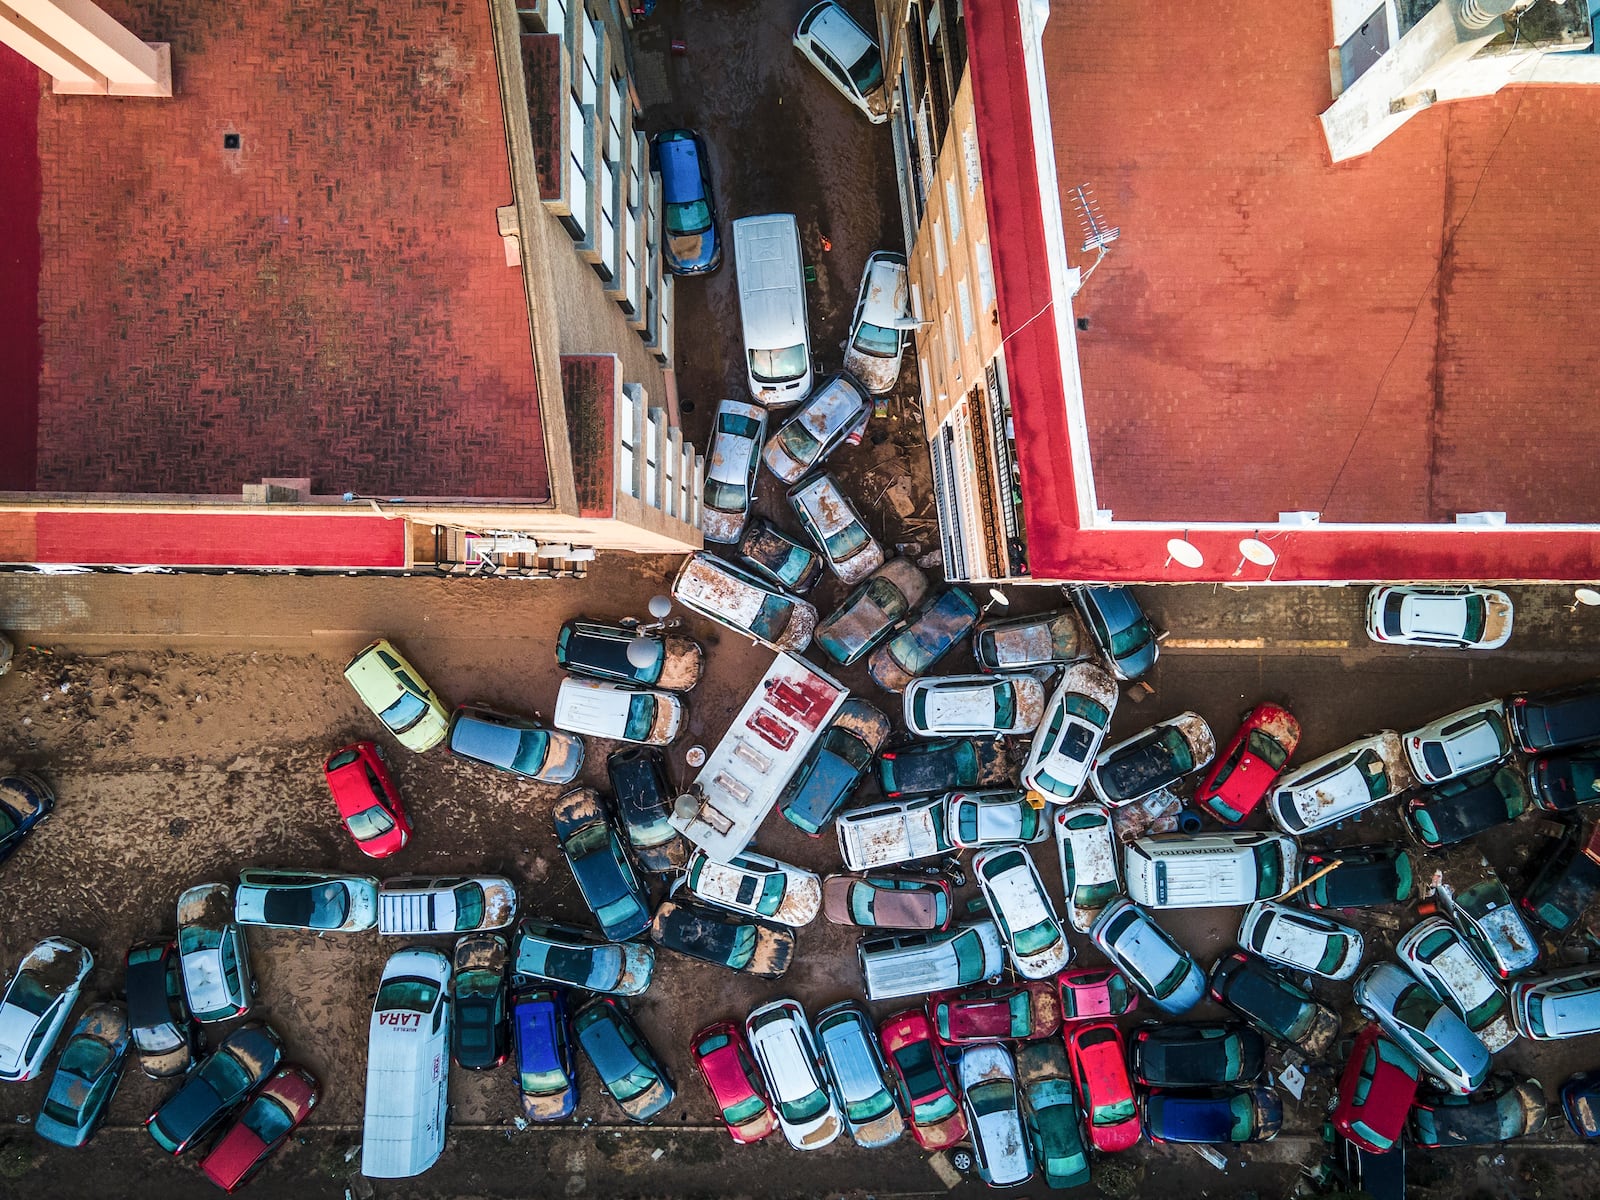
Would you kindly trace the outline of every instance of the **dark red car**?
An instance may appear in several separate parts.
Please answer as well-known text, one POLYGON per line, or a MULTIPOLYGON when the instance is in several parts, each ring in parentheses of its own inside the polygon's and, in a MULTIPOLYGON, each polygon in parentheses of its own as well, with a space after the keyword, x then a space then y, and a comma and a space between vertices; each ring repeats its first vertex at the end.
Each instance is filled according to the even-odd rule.
POLYGON ((202 1162, 201 1169, 212 1182, 227 1192, 234 1192, 256 1174, 271 1154, 310 1113, 318 1100, 319 1088, 317 1080, 305 1069, 296 1065, 282 1065, 270 1076, 202 1162))
POLYGON ((1246 716, 1240 728, 1200 781, 1193 801, 1218 820, 1231 825, 1244 820, 1263 799, 1288 762, 1300 740, 1300 723, 1285 709, 1273 703, 1261 703, 1246 716))
POLYGON ((1045 979, 993 986, 985 986, 935 993, 928 998, 927 1010, 938 1040, 946 1046, 968 1043, 1039 1039, 1054 1035, 1061 1026, 1060 1002, 1052 981, 1045 979))
POLYGON ((885 1020, 879 1027, 879 1040, 892 1071, 903 1109, 910 1115, 911 1131, 918 1144, 928 1151, 944 1149, 966 1139, 968 1132, 957 1089, 931 1024, 923 1010, 907 1010, 885 1020))
POLYGON ((1123 1038, 1117 1026, 1108 1020, 1067 1025, 1065 1033, 1066 1047, 1093 1148, 1105 1153, 1130 1149, 1140 1141, 1142 1129, 1128 1068, 1123 1038))
POLYGON ((1140 996, 1119 970, 1106 967, 1080 967, 1062 971, 1056 978, 1059 995, 1062 1021, 1069 1021, 1120 1016, 1136 1009, 1140 996))
POLYGON ((1331 1122, 1336 1130, 1363 1149, 1377 1154, 1389 1151, 1401 1137, 1419 1085, 1418 1064, 1381 1035, 1381 1028, 1371 1023, 1358 1034, 1339 1083, 1331 1122))
POLYGON ((341 820, 361 851, 370 857, 382 858, 393 854, 405 845, 412 833, 400 796, 386 768, 378 747, 371 741, 360 741, 334 752, 324 763, 325 778, 339 810, 341 820))
POLYGON ((692 1056, 713 1095, 728 1131, 736 1143, 748 1144, 760 1141, 774 1133, 778 1125, 759 1072, 751 1057, 740 1025, 730 1021, 720 1021, 695 1033, 691 1046, 692 1056))

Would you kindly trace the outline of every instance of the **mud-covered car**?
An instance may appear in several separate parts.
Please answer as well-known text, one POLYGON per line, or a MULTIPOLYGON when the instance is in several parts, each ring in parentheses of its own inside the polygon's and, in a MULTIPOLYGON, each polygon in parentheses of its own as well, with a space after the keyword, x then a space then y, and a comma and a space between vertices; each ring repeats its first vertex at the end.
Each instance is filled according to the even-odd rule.
POLYGON ((507 968, 509 956, 505 939, 493 933, 474 933, 458 939, 452 955, 451 993, 453 1010, 450 1028, 451 1055, 457 1065, 470 1070, 486 1070, 499 1066, 509 1055, 507 1023, 507 968))
POLYGON ((1069 664, 1083 656, 1082 641, 1078 620, 1072 610, 1063 608, 1039 614, 980 620, 972 632, 973 655, 981 672, 1016 671, 1069 664))
POLYGON ((187 1079, 180 1089, 166 1098, 146 1119, 145 1126, 158 1146, 173 1156, 181 1155, 223 1122, 280 1063, 284 1047, 280 1037, 270 1026, 254 1020, 232 1031, 187 1079))
POLYGON ((1301 894, 1311 909, 1363 908, 1408 901, 1415 892, 1415 864, 1410 853, 1398 847, 1367 846, 1311 853, 1305 856, 1301 870, 1302 878, 1309 881, 1301 894), (1331 871, 1325 870, 1336 863, 1337 867, 1331 871))
POLYGON ((935 1151, 955 1145, 967 1136, 967 1125, 959 1101, 959 1095, 947 1061, 936 1040, 931 1024, 923 1010, 913 1009, 894 1014, 879 1025, 879 1041, 891 1070, 903 1111, 909 1116, 913 1137, 925 1151, 935 1151))
POLYGON ((575 1111, 579 1097, 579 1082, 569 1029, 566 989, 522 986, 513 991, 511 1015, 523 1115, 533 1121, 564 1120, 575 1111))
POLYGON ((846 1000, 829 1006, 818 1013, 815 1029, 818 1050, 852 1142, 863 1148, 878 1148, 898 1141, 906 1126, 870 1018, 858 1004, 846 1000))
POLYGON ((902 618, 922 601, 929 588, 927 577, 909 558, 890 559, 858 586, 816 629, 816 644, 839 665, 852 665, 879 644, 902 618))
POLYGON ((829 922, 860 927, 917 930, 944 930, 949 928, 953 917, 951 887, 945 880, 911 878, 889 875, 840 875, 829 875, 823 882, 822 899, 824 915, 829 922))
POLYGON ((938 1039, 944 1045, 1005 1041, 1030 1040, 1053 1037, 1061 1027, 1061 1008, 1056 983, 1048 978, 934 993, 927 998, 927 1010, 938 1039))
POLYGON ((1600 969, 1586 964, 1515 982, 1510 986, 1508 998, 1519 1033, 1536 1040, 1551 1040, 1577 1037, 1600 1032, 1600 969))
POLYGON ((1162 788, 1170 788, 1192 772, 1202 769, 1210 762, 1215 750, 1215 740, 1208 724, 1196 712, 1186 712, 1161 722, 1101 751, 1095 756, 1089 778, 1096 795, 1110 807, 1122 807, 1162 788))
POLYGON ((1090 1171, 1080 1129, 1070 1065, 1063 1044, 1049 1041, 1029 1043, 1018 1047, 1015 1054, 1017 1071, 1024 1100, 1024 1113, 1033 1157, 1047 1189, 1062 1189, 1080 1186, 1090 1181, 1090 1171))
POLYGON ((455 757, 539 782, 558 784, 571 782, 581 770, 584 759, 584 742, 575 735, 545 728, 537 719, 514 716, 480 705, 459 706, 450 719, 447 748, 455 757))
POLYGON ((1096 966, 1074 968, 1060 972, 1056 980, 1063 1022, 1068 1021, 1121 1016, 1138 1008, 1139 995, 1121 972, 1115 968, 1096 966))
POLYGON ((649 900, 626 856, 599 793, 591 788, 579 788, 565 794, 556 803, 552 816, 555 833, 563 855, 579 885, 584 900, 607 939, 625 941, 646 929, 651 917, 649 900))
POLYGON ((1300 741, 1301 731, 1297 719, 1281 706, 1267 702, 1259 705, 1246 715, 1238 731, 1215 759, 1197 786, 1193 802, 1213 817, 1227 824, 1236 824, 1249 816, 1264 798, 1285 768, 1300 741))
POLYGON ((830 569, 844 584, 856 584, 885 562, 884 548, 872 535, 866 524, 832 475, 824 473, 807 479, 786 494, 790 505, 807 534, 823 553, 830 569))
POLYGON ((854 792, 893 728, 888 717, 864 700, 851 696, 840 705, 821 737, 810 748, 780 792, 775 805, 784 818, 810 837, 817 837, 854 792))
POLYGON ((1016 1186, 1033 1177, 1033 1165, 1023 1127, 1022 1103, 1013 1056, 1004 1045, 992 1044, 968 1048, 958 1061, 958 1075, 963 1095, 963 1106, 971 1138, 977 1173, 986 1184, 996 1188, 1016 1186))
POLYGON ((872 652, 868 662, 868 672, 878 685, 891 692, 900 692, 917 677, 926 673, 967 635, 976 621, 979 609, 969 592, 952 585, 925 599, 913 615, 902 619, 889 639, 872 652))
POLYGON ((758 517, 749 523, 738 544, 739 557, 744 564, 769 581, 796 594, 805 594, 820 580, 825 567, 824 559, 818 552, 802 544, 765 519, 758 517))
POLYGON ((19 771, 0 777, 0 864, 10 858, 34 829, 51 815, 55 805, 55 793, 40 776, 31 772, 19 771))
POLYGON ((722 247, 717 228, 717 211, 706 144, 695 131, 687 129, 668 129, 651 137, 651 159, 662 180, 662 221, 666 232, 660 249, 664 268, 675 275, 691 276, 707 274, 717 269, 722 260, 722 247))
POLYGON ((381 881, 378 898, 378 933, 385 935, 460 933, 499 928, 512 924, 517 908, 516 889, 511 880, 501 876, 400 876, 381 881))
POLYGON ((1268 808, 1272 820, 1286 833, 1299 836, 1342 821, 1410 788, 1415 780, 1405 761, 1400 735, 1387 729, 1314 760, 1281 777, 1272 792, 1268 808))
POLYGON ((1443 918, 1430 915, 1398 939, 1394 957, 1458 1015, 1491 1053, 1498 1052, 1516 1038, 1517 1032, 1511 1020, 1506 997, 1498 982, 1468 945, 1461 932, 1443 918))
POLYGON ((805 926, 815 919, 821 906, 821 880, 812 872, 749 850, 734 856, 726 863, 713 860, 697 849, 690 858, 685 875, 687 889, 698 898, 714 906, 798 928, 805 926))
POLYGON ((448 731, 449 713, 438 696, 392 643, 380 638, 354 655, 344 669, 344 677, 360 698, 402 745, 415 752, 423 752, 443 741, 448 731))
POLYGON ((1009 772, 1004 744, 994 738, 946 738, 914 742, 879 753, 879 776, 884 795, 891 798, 940 794, 960 790, 996 788, 1008 784, 1009 772))
POLYGON ((1076 1023, 1067 1027, 1064 1037, 1092 1147, 1102 1152, 1115 1152, 1131 1148, 1140 1141, 1142 1130, 1121 1032, 1112 1021, 1076 1023))
POLYGON ((785 973, 793 956, 795 936, 792 930, 782 925, 699 903, 681 903, 669 900, 660 906, 650 924, 649 935, 654 943, 668 950, 736 971, 767 979, 778 979, 785 973))
POLYGON ((917 322, 911 311, 906 257, 901 253, 880 250, 868 255, 845 345, 844 369, 863 384, 871 394, 884 394, 893 390, 900 374, 905 331, 916 328, 917 322))
POLYGON ((1068 919, 1076 931, 1087 933, 1103 908, 1121 893, 1117 846, 1112 820, 1108 812, 1097 803, 1053 808, 1051 816, 1068 919))
POLYGON ((641 868, 653 872, 669 872, 685 866, 689 846, 668 820, 674 798, 666 773, 665 759, 657 748, 636 747, 612 753, 606 760, 609 783, 630 845, 641 868))
POLYGON ((1552 812, 1568 812, 1600 800, 1600 749, 1590 748, 1541 755, 1526 763, 1526 773, 1533 801, 1539 808, 1552 812))
POLYGON ((856 381, 846 374, 834 375, 819 385, 796 411, 766 442, 762 457, 769 469, 784 483, 792 484, 821 463, 857 429, 864 427, 872 408, 871 398, 856 381))
POLYGON ((198 1024, 191 1018, 185 998, 181 965, 176 940, 139 942, 128 950, 124 983, 132 1041, 139 1055, 141 1070, 151 1078, 164 1078, 186 1073, 201 1049, 198 1024))
POLYGON ((1348 979, 1358 970, 1363 950, 1363 937, 1357 930, 1317 914, 1272 901, 1256 901, 1247 908, 1239 928, 1238 944, 1271 963, 1334 980, 1348 979))
POLYGON ((914 680, 903 693, 903 715, 909 733, 923 737, 971 735, 1023 735, 1033 732, 1041 718, 1047 694, 1043 683, 1027 674, 981 675, 928 676, 914 680))
POLYGON ((1458 1015, 1420 981, 1394 963, 1380 962, 1368 968, 1354 985, 1353 998, 1357 1006, 1383 1028, 1385 1035, 1407 1052, 1443 1089, 1465 1096, 1483 1083, 1489 1072, 1490 1052, 1458 1015))
POLYGON ((279 1066, 254 1095, 201 1163, 202 1171, 210 1181, 226 1191, 234 1191, 255 1176, 267 1160, 308 1117, 319 1099, 320 1089, 317 1079, 302 1067, 290 1064, 279 1066))
POLYGON ((1341 1074, 1330 1119, 1335 1131, 1370 1153, 1383 1154, 1396 1147, 1402 1136, 1408 1114, 1418 1089, 1421 1070, 1414 1058, 1385 1037, 1379 1024, 1367 1024, 1355 1038, 1350 1056, 1341 1074))
POLYGON ((762 405, 725 398, 719 405, 715 420, 715 430, 706 465, 702 497, 701 522, 703 535, 707 541, 726 544, 737 543, 748 519, 755 495, 756 478, 760 463, 759 449, 766 436, 767 411, 762 405))
POLYGON ((759 1070, 753 1060, 740 1025, 732 1021, 719 1021, 698 1031, 691 1040, 691 1056, 699 1069, 733 1141, 739 1144, 751 1144, 763 1140, 778 1130, 778 1121, 759 1070))
POLYGON ((1529 808, 1530 797, 1527 785, 1516 765, 1488 766, 1411 795, 1400 806, 1400 814, 1412 836, 1421 844, 1430 848, 1455 844, 1469 839, 1494 827, 1514 820, 1529 808))
POLYGON ((63 1050, 33 1128, 44 1140, 73 1149, 85 1145, 105 1118, 110 1101, 120 1082, 130 1043, 130 1036, 126 1012, 119 1004, 96 1004, 87 1009, 76 1025, 63 1050))
POLYGON ((234 919, 232 891, 227 884, 201 884, 181 892, 176 906, 177 938, 185 992, 189 1010, 199 1022, 216 1022, 247 1014, 257 988, 251 970, 246 938, 234 919))
POLYGON ((1176 1015, 1187 1011, 1204 998, 1206 977, 1192 957, 1138 905, 1125 898, 1117 898, 1105 907, 1090 930, 1091 938, 1099 949, 1142 994, 1164 1012, 1176 1015))
POLYGON ((557 635, 555 658, 558 668, 577 674, 642 687, 655 687, 674 692, 690 691, 703 675, 703 649, 694 640, 680 635, 642 633, 639 628, 578 618, 564 623, 557 635), (649 646, 651 655, 644 666, 634 665, 629 648, 637 643, 649 646))
POLYGON ((1002 845, 978 852, 972 860, 972 870, 982 894, 1001 933, 1014 971, 1027 980, 1053 977, 1071 961, 1071 949, 1031 856, 1021 845, 1002 845))
POLYGON ((1423 869, 1423 891, 1431 894, 1485 963, 1502 981, 1534 967, 1540 957, 1540 947, 1492 867, 1478 850, 1470 846, 1428 858, 1423 869))
POLYGON ((1573 929, 1600 892, 1600 864, 1583 852, 1584 828, 1569 826, 1553 850, 1542 855, 1539 869, 1517 901, 1522 912, 1553 933, 1563 934, 1573 929))
POLYGON ((1025 793, 1010 788, 995 791, 951 793, 946 799, 947 808, 946 827, 954 844, 961 849, 973 849, 1010 843, 1031 843, 1045 840, 1052 834, 1045 814, 1029 802, 1025 793))
POLYGON ((1159 645, 1155 632, 1131 590, 1120 585, 1096 585, 1074 584, 1066 589, 1112 673, 1118 680, 1135 681, 1153 666, 1158 657, 1159 645))
POLYGON ((1211 1087, 1251 1083, 1259 1077, 1265 1064, 1266 1041, 1258 1031, 1238 1023, 1210 1024, 1163 1024, 1136 1030, 1129 1042, 1130 1066, 1134 1079, 1143 1086, 1172 1088, 1211 1087))
POLYGON ((587 1001, 573 1014, 572 1029, 575 1040, 597 1074, 602 1085, 628 1118, 644 1124, 666 1109, 677 1098, 674 1085, 665 1067, 625 1009, 611 996, 594 996, 587 1001))
POLYGON ((817 620, 817 610, 805 601, 790 595, 742 567, 702 551, 686 558, 671 586, 672 598, 702 615, 777 652, 802 653, 810 643, 817 620))
POLYGON ((1414 646, 1488 650, 1503 646, 1512 632, 1513 604, 1504 592, 1489 588, 1402 585, 1374 587, 1369 593, 1366 606, 1366 633, 1374 642, 1414 646))
POLYGON ((1547 1121, 1547 1107, 1541 1082, 1507 1072, 1495 1072, 1484 1088, 1470 1096, 1428 1093, 1418 1097, 1410 1116, 1410 1132, 1413 1143, 1424 1148, 1491 1145, 1542 1132, 1547 1121))
POLYGON ((875 42, 835 0, 824 0, 809 9, 801 19, 793 39, 794 45, 849 102, 876 125, 889 120, 889 102, 880 52, 875 42))
POLYGON ((830 1087, 811 1027, 799 1002, 789 998, 780 998, 759 1006, 746 1017, 745 1028, 747 1039, 774 1102, 781 1131, 791 1148, 802 1151, 821 1149, 835 1141, 844 1128, 843 1115, 830 1087))
POLYGON ((608 681, 567 675, 561 682, 558 690, 553 723, 556 728, 577 735, 664 746, 674 741, 687 723, 687 705, 679 695, 661 690, 636 688, 608 681))
POLYGON ((1094 758, 1108 730, 1119 697, 1115 679, 1097 664, 1082 662, 1068 667, 1046 707, 1021 776, 1022 786, 1036 790, 1055 803, 1068 803, 1077 798, 1086 782, 1094 758))
POLYGON ((324 762, 324 777, 339 813, 341 822, 363 854, 375 858, 387 857, 404 847, 412 834, 412 828, 399 793, 388 771, 379 747, 371 741, 360 741, 335 750, 324 762))
POLYGON ((1574 1133, 1587 1142, 1600 1138, 1600 1072, 1580 1072, 1570 1077, 1561 1088, 1560 1097, 1564 1114, 1574 1133))
POLYGON ((1339 1018, 1332 1010, 1314 1000, 1310 994, 1257 957, 1239 950, 1220 958, 1210 972, 1209 991, 1212 999, 1236 1011, 1272 1039, 1297 1046, 1312 1059, 1321 1058, 1331 1047, 1340 1027, 1339 1018))
POLYGON ((240 872, 240 880, 234 896, 234 920, 241 925, 319 932, 334 931, 364 931, 373 928, 377 919, 377 880, 371 877, 287 868, 250 868, 240 872))

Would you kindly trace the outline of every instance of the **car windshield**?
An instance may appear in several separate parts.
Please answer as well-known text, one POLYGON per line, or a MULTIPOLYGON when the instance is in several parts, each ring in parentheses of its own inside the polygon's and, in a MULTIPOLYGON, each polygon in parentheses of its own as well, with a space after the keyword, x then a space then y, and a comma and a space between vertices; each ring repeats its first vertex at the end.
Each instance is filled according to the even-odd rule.
POLYGON ((782 1114, 787 1121, 798 1124, 812 1120, 826 1110, 830 1102, 828 1093, 818 1088, 792 1101, 779 1101, 782 1114))
POLYGON ((1463 627, 1462 640, 1469 642, 1478 642, 1482 637, 1485 629, 1487 616, 1487 606, 1483 597, 1476 594, 1469 594, 1464 599, 1463 627))
POLYGON ((807 373, 808 365, 805 344, 774 349, 751 349, 748 353, 751 374, 759 383, 782 383, 801 378, 807 373))
POLYGON ((1135 1102, 1130 1096, 1107 1104, 1094 1104, 1092 1122, 1098 1126, 1114 1125, 1132 1118, 1135 1114, 1135 1102))
POLYGON ((902 666, 911 674, 922 674, 950 647, 950 631, 942 621, 925 619, 918 621, 895 638, 890 644, 902 666))
POLYGON ((410 692, 403 692, 401 696, 379 714, 382 721, 393 731, 397 733, 403 732, 418 721, 427 710, 425 702, 410 692))
POLYGON ((864 96, 868 95, 882 84, 884 76, 880 54, 877 46, 869 46, 866 52, 848 69, 856 88, 864 96))
POLYGON ((1132 655, 1151 641, 1151 630, 1147 622, 1139 620, 1134 623, 1113 633, 1110 642, 1111 654, 1115 659, 1120 660, 1132 655))
POLYGON ((55 997, 40 985, 34 975, 24 972, 18 974, 5 998, 8 1006, 16 1006, 36 1016, 44 1014, 54 1001, 55 997))
POLYGON ((793 606, 788 599, 779 595, 768 595, 763 598, 760 610, 751 623, 751 632, 760 637, 774 642, 787 630, 793 606))
POLYGON ((8 808, 0 803, 0 839, 3 839, 16 831, 20 826, 8 808))
POLYGON ((1415 1031, 1423 1030, 1441 1007, 1439 1002, 1421 983, 1414 983, 1405 988, 1401 993, 1393 1009, 1395 1020, 1415 1031))
POLYGON ((860 352, 874 357, 893 358, 900 352, 900 331, 895 329, 887 329, 864 320, 856 333, 853 348, 860 352))
POLYGON ((217 948, 222 942, 221 931, 203 926, 187 925, 180 929, 179 938, 180 954, 185 955, 217 948))
POLYGON ((386 981, 381 987, 375 1002, 375 1012, 396 1011, 430 1012, 439 996, 440 987, 436 982, 419 978, 403 977, 386 981))
POLYGON ((538 773, 545 763, 549 738, 548 732, 544 730, 520 730, 517 750, 510 767, 517 772, 530 775, 538 773))
POLYGON ((1280 770, 1285 764, 1289 755, 1278 741, 1262 730, 1251 730, 1247 740, 1249 753, 1266 764, 1274 770, 1280 770))
POLYGON ((706 507, 725 512, 743 512, 748 505, 748 492, 742 483, 723 482, 709 477, 705 481, 703 501, 706 507))
POLYGON ((1014 934, 1012 939, 1013 947, 1018 955, 1032 955, 1040 953, 1054 945, 1060 940, 1061 934, 1059 929, 1052 920, 1047 918, 1014 934))
POLYGON ((57 1068, 58 1072, 76 1076, 82 1079, 92 1079, 112 1060, 112 1052, 105 1044, 91 1037, 80 1037, 72 1040, 63 1054, 57 1068))
POLYGON ((786 586, 793 587, 801 580, 814 557, 810 552, 799 546, 784 546, 780 556, 775 556, 763 565, 786 586))
POLYGON ((1387 770, 1382 758, 1373 750, 1367 749, 1361 752, 1352 763, 1352 767, 1360 777, 1371 799, 1375 801, 1383 799, 1389 791, 1387 770))
POLYGON ((1283 857, 1277 842, 1268 842, 1252 848, 1257 871, 1256 896, 1261 897, 1274 896, 1283 890, 1281 881, 1283 864, 1283 857))
POLYGON ((853 522, 826 539, 826 546, 831 557, 836 561, 847 559, 856 553, 870 541, 870 536, 864 525, 857 521, 853 522))
POLYGON ((382 807, 374 806, 347 817, 346 823, 353 837, 358 841, 366 841, 377 837, 395 828, 395 822, 382 807))
POLYGON ((293 1128, 294 1120, 286 1108, 271 1096, 260 1095, 253 1100, 241 1118, 241 1123, 255 1132, 262 1142, 269 1146, 293 1128))
POLYGON ((767 1108, 764 1102, 758 1095, 751 1095, 723 1109, 723 1117, 726 1123, 735 1126, 743 1125, 760 1115, 767 1108))
POLYGON ((776 439, 779 445, 794 459, 803 463, 809 463, 821 451, 821 443, 810 431, 803 420, 793 419, 785 424, 779 431, 776 439))
POLYGON ((754 956, 758 939, 758 929, 751 925, 742 925, 737 928, 732 939, 730 949, 725 960, 728 966, 737 970, 749 965, 754 956))
POLYGON ((942 1120, 955 1112, 956 1103, 945 1087, 932 1056, 932 1043, 928 1041, 916 1041, 895 1052, 895 1061, 905 1081, 908 1093, 913 1099, 913 1118, 919 1125, 942 1120))
POLYGON ((666 205, 665 220, 668 233, 677 236, 690 235, 703 232, 711 226, 711 219, 709 206, 703 199, 666 205))
POLYGON ((655 722, 657 702, 655 697, 647 693, 640 693, 630 698, 628 706, 628 715, 623 737, 628 740, 643 741, 647 739, 655 722))
POLYGON ((456 905, 456 931, 476 929, 483 922, 486 902, 485 894, 481 886, 471 881, 457 886, 453 891, 456 905))
POLYGON ((1011 1084, 1004 1080, 992 1080, 976 1084, 967 1090, 967 1097, 975 1116, 979 1118, 1011 1110, 1015 1106, 1011 1084))

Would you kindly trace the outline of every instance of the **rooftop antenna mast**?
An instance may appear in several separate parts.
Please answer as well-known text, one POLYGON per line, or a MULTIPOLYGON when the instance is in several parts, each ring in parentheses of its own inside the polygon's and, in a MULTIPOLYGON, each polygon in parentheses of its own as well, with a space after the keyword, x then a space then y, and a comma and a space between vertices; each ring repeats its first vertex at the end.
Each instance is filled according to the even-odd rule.
POLYGON ((1098 253, 1095 261, 1080 275, 1079 290, 1105 257, 1111 244, 1118 240, 1121 232, 1120 227, 1109 227, 1089 184, 1081 184, 1072 189, 1074 204, 1077 209, 1084 238, 1081 252, 1086 253, 1093 249, 1098 253))

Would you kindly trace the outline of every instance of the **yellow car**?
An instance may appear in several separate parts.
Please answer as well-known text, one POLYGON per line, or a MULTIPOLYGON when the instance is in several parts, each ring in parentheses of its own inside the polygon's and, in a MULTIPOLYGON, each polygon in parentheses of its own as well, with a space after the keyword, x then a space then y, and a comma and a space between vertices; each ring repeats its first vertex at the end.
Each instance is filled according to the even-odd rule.
POLYGON ((416 752, 426 751, 443 741, 448 729, 448 711, 412 666, 387 639, 380 639, 357 653, 345 668, 344 675, 364 703, 376 714, 403 745, 416 752))

